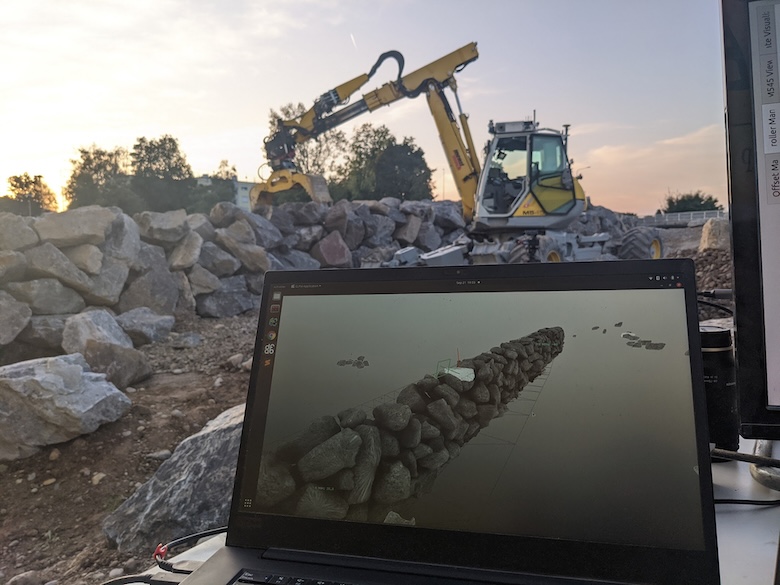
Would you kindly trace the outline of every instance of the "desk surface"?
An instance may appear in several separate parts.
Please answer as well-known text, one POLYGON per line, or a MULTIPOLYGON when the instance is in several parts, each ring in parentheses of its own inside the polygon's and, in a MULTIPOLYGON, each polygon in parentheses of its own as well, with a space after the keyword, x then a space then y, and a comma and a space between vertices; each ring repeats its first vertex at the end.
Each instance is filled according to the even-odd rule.
MULTIPOLYGON (((717 505, 716 516, 722 585, 773 585, 780 530, 780 507, 773 507, 738 505, 717 505)), ((749 464, 740 462, 713 463, 714 494, 716 499, 780 499, 780 492, 771 490, 757 483, 750 474, 749 464)), ((177 556, 175 561, 194 560, 205 560, 224 544, 224 534, 200 544, 196 547, 177 556)), ((740 452, 753 453, 753 441, 741 440, 740 452)))
MULTIPOLYGON (((737 505, 717 505, 716 516, 722 585, 748 584, 753 585, 773 585, 780 532, 780 507, 772 507, 737 505)), ((741 462, 713 463, 714 494, 716 499, 780 499, 780 493, 762 486, 753 479, 749 471, 749 464, 741 462)), ((752 453, 753 441, 741 440, 740 452, 752 453)))

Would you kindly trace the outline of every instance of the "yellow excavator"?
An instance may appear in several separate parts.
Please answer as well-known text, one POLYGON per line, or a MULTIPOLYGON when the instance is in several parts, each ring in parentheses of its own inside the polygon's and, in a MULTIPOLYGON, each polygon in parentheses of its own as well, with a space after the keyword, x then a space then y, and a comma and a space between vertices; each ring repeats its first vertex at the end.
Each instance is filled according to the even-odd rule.
POLYGON ((414 261, 429 264, 494 263, 499 262, 586 260, 610 253, 622 258, 660 258, 664 254, 657 230, 637 227, 625 233, 619 243, 606 234, 583 236, 562 231, 587 209, 587 200, 578 178, 573 175, 567 154, 568 124, 562 132, 540 127, 536 120, 490 123, 489 130, 492 137, 486 146, 484 168, 480 167, 466 115, 461 108, 454 75, 479 57, 476 43, 471 43, 409 74, 403 75, 404 58, 398 51, 390 51, 381 55, 371 70, 322 94, 304 114, 289 120, 277 119, 277 129, 265 140, 265 151, 272 171, 268 179, 253 188, 249 195, 253 210, 272 203, 275 194, 301 186, 313 201, 332 203, 324 177, 301 173, 295 163, 295 147, 359 116, 402 99, 425 95, 462 203, 463 216, 469 226, 469 237, 454 244, 419 256, 414 261), (399 70, 397 78, 362 96, 357 102, 350 100, 388 59, 396 60, 399 70), (456 117, 445 94, 447 88, 454 96, 459 111, 456 117))

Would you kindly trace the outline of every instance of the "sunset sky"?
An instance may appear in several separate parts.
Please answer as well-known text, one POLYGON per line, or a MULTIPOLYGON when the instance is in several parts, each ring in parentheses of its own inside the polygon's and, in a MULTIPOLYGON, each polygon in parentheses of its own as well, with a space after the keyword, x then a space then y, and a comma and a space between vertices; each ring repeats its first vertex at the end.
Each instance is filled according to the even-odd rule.
MULTIPOLYGON (((727 204, 720 12, 719 0, 655 0, 648 2, 617 0, 384 0, 211 1, 205 0, 70 0, 7 0, 3 5, 0 50, 4 81, 0 96, 0 176, 5 194, 6 178, 26 172, 41 176, 58 194, 68 178, 78 147, 131 148, 139 137, 175 136, 196 175, 215 172, 222 158, 236 166, 240 180, 254 180, 264 160, 263 139, 268 133, 268 112, 290 102, 312 103, 318 95, 368 70, 382 52, 394 49, 404 53, 407 73, 475 40, 481 57, 458 75, 460 99, 479 147, 488 139, 487 121, 525 120, 535 115, 544 128, 571 124, 569 154, 593 203, 624 212, 650 214, 664 205, 666 195, 700 190, 727 204)), ((435 194, 454 198, 456 193, 425 98, 401 101, 359 118, 344 128, 349 136, 356 123, 386 124, 398 139, 412 135, 434 170, 435 194)), ((368 92, 396 76, 396 65, 387 62, 360 93, 368 92)))

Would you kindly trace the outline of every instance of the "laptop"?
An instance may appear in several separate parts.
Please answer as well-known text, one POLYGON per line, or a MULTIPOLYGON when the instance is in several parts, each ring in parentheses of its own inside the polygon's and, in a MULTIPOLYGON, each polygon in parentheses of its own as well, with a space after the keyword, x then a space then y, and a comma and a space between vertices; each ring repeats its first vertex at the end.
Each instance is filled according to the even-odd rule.
POLYGON ((384 584, 719 584, 715 523, 696 307, 694 264, 689 260, 642 261, 270 272, 266 275, 226 544, 183 582, 188 585, 249 583, 384 584))

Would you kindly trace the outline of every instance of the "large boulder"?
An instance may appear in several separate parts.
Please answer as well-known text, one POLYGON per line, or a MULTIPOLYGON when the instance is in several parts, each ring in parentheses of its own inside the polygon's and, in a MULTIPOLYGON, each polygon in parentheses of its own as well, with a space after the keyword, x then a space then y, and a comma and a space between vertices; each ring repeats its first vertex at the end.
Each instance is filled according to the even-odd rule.
POLYGON ((179 296, 179 289, 176 281, 166 266, 150 270, 133 280, 121 295, 117 307, 121 314, 137 307, 148 307, 160 314, 172 315, 175 311, 179 296))
POLYGON ((139 228, 135 221, 124 213, 120 213, 117 218, 112 224, 103 249, 104 254, 117 260, 121 261, 130 266, 138 256, 142 245, 139 228))
POLYGON ((170 269, 174 271, 187 269, 191 267, 198 261, 203 243, 203 238, 196 232, 189 231, 178 243, 171 252, 168 260, 170 269))
POLYGON ((724 219, 710 219, 703 225, 699 247, 699 253, 703 252, 707 250, 730 250, 731 248, 729 220, 724 219))
POLYGON ((341 200, 328 211, 325 217, 324 227, 328 232, 338 231, 346 245, 352 250, 357 249, 365 236, 365 225, 363 220, 356 214, 348 200, 341 200))
POLYGON ((209 294, 219 289, 221 285, 219 278, 214 274, 199 264, 195 264, 187 274, 189 281, 192 294, 196 296, 202 294, 209 294))
POLYGON ((197 312, 201 317, 224 318, 234 316, 256 308, 257 302, 256 297, 248 290, 245 275, 240 275, 221 279, 219 290, 209 294, 202 294, 196 297, 197 312))
POLYGON ((249 224, 253 231, 255 236, 256 244, 267 249, 272 249, 278 246, 282 243, 284 237, 281 232, 271 221, 260 215, 252 213, 243 212, 242 217, 249 224))
POLYGON ((24 277, 26 270, 27 263, 25 255, 20 252, 9 250, 0 250, 0 283, 11 281, 18 280, 24 277))
POLYGON ((67 248, 62 250, 66 257, 79 269, 89 275, 96 275, 100 273, 103 261, 103 253, 97 246, 90 244, 83 244, 67 248))
POLYGON ((33 227, 43 241, 48 241, 59 248, 85 244, 91 244, 98 245, 103 243, 113 223, 121 213, 115 208, 109 208, 97 206, 85 206, 59 213, 47 213, 38 218, 33 227))
POLYGON ((199 432, 182 441, 169 459, 163 462, 152 477, 103 521, 103 531, 120 552, 140 551, 148 547, 148 541, 168 541, 174 538, 224 525, 227 521, 243 418, 244 404, 233 407, 212 420, 199 432))
POLYGON ((165 246, 174 244, 180 241, 190 230, 190 226, 187 221, 187 215, 185 209, 180 209, 163 213, 150 211, 144 211, 135 215, 134 218, 139 228, 141 238, 150 243, 157 245, 165 246))
POLYGON ((21 331, 17 337, 18 341, 34 346, 55 350, 61 353, 62 345, 63 332, 66 320, 73 315, 67 314, 63 315, 35 315, 31 317, 27 326, 21 331))
POLYGON ((233 256, 212 242, 208 241, 203 243, 198 261, 199 265, 218 277, 232 276, 241 266, 241 262, 233 256))
POLYGON ((108 311, 99 309, 73 315, 66 320, 63 335, 62 347, 68 353, 79 353, 84 354, 88 340, 90 340, 133 348, 133 343, 131 339, 108 311))
POLYGON ((140 307, 121 314, 116 317, 116 322, 130 338, 136 347, 142 345, 165 340, 175 324, 175 320, 173 316, 167 315, 159 315, 147 307, 140 307))
POLYGON ((8 344, 15 339, 18 335, 28 324, 32 315, 32 311, 27 304, 18 301, 7 292, 0 290, 0 346, 8 344))
POLYGON ((64 286, 55 278, 44 278, 29 281, 9 283, 5 285, 5 289, 18 300, 27 304, 34 314, 51 314, 76 313, 84 309, 86 305, 83 298, 74 290, 64 286))
POLYGON ((271 264, 264 248, 256 244, 255 234, 250 225, 245 219, 237 220, 227 228, 216 229, 216 242, 228 251, 243 264, 245 268, 251 272, 265 272, 270 269, 271 264))
POLYGON ((82 271, 59 249, 49 242, 45 242, 41 245, 29 249, 24 252, 27 262, 27 270, 30 275, 44 278, 49 277, 56 278, 65 285, 80 292, 88 291, 91 285, 89 277, 82 271))
POLYGON ((344 268, 352 266, 352 255, 350 249, 344 241, 339 231, 333 231, 315 244, 311 250, 311 256, 316 260, 324 267, 329 267, 344 268))
POLYGON ((0 368, 0 403, 3 407, 0 411, 0 460, 12 460, 32 455, 43 446, 63 442, 94 431, 102 424, 116 420, 129 410, 131 403, 129 399, 105 379, 104 375, 91 372, 83 356, 76 354, 21 362, 0 368))
POLYGON ((130 269, 128 263, 123 260, 110 256, 104 256, 100 273, 92 278, 90 289, 82 294, 85 300, 91 305, 108 306, 112 306, 118 303, 128 277, 130 269))
POLYGON ((22 250, 29 247, 35 246, 39 241, 38 234, 27 223, 22 217, 8 212, 0 212, 0 250, 22 250))
POLYGON ((196 213, 187 216, 187 222, 190 226, 190 230, 200 235, 204 241, 213 241, 215 237, 215 229, 209 217, 202 213, 196 213))

